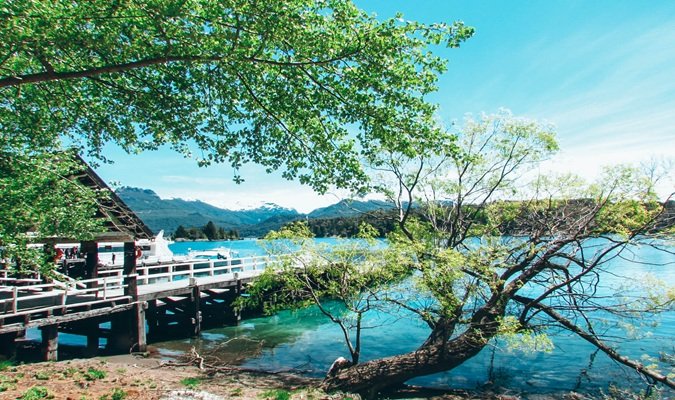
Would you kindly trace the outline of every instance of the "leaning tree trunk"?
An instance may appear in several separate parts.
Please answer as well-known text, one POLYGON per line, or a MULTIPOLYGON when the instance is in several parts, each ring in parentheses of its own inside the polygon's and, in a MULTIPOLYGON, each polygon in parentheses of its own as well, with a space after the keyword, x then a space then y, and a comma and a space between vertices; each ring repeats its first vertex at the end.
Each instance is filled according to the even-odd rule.
POLYGON ((433 331, 425 343, 416 350, 408 353, 390 357, 378 359, 336 370, 331 371, 321 385, 322 389, 329 391, 339 390, 361 394, 368 398, 373 397, 379 392, 398 387, 412 378, 450 370, 460 365, 477 354, 486 346, 490 339, 496 335, 498 327, 498 317, 503 314, 503 309, 495 308, 483 309, 475 315, 466 331, 455 338, 448 340, 449 335, 439 335, 437 330, 433 331))

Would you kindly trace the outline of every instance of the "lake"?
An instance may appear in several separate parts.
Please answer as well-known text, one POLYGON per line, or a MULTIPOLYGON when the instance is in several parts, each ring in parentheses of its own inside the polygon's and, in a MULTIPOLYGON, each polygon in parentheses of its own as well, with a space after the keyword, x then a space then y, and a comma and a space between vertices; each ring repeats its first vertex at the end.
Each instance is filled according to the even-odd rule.
MULTIPOLYGON (((505 387, 523 394, 559 393, 573 390, 598 395, 611 385, 642 388, 641 378, 627 368, 618 365, 602 353, 594 353, 594 347, 566 331, 549 332, 556 348, 550 353, 524 352, 510 349, 505 343, 498 341, 475 357, 453 371, 416 379, 410 383, 437 387, 475 389, 489 385, 505 387)), ((200 338, 167 342, 156 344, 164 356, 172 356, 196 346, 200 352, 217 354, 224 359, 249 367, 275 371, 286 370, 318 377, 323 376, 330 365, 339 356, 349 357, 340 330, 323 316, 315 307, 293 312, 282 312, 275 316, 243 320, 239 326, 221 328, 204 331, 200 338)), ((675 310, 659 315, 658 320, 647 321, 634 332, 617 327, 615 318, 608 316, 605 329, 615 337, 613 344, 630 357, 643 360, 645 364, 653 363, 643 355, 659 358, 660 354, 675 354, 675 310), (628 339, 637 335, 641 336, 640 340, 628 339)), ((373 314, 368 317, 368 324, 386 327, 364 330, 362 361, 412 350, 420 344, 429 332, 429 328, 415 319, 403 317, 395 319, 385 314, 373 314)), ((618 259, 613 261, 621 275, 638 278, 651 274, 671 284, 675 283, 675 256, 647 247, 634 249, 630 255, 637 263, 618 259)), ((254 239, 222 242, 184 242, 171 244, 171 249, 177 254, 186 254, 188 249, 197 250, 225 247, 238 252, 241 257, 265 254, 263 250, 254 239)), ((661 360, 661 366, 673 369, 673 358, 661 360)), ((609 276, 605 283, 609 285, 619 282, 617 277, 609 276)), ((336 243, 334 239, 315 239, 326 244, 336 243)))

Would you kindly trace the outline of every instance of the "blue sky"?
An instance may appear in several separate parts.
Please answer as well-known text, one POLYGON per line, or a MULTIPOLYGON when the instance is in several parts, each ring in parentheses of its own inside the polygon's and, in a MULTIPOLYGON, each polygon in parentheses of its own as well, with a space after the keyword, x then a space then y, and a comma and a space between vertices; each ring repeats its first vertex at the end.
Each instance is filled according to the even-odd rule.
MULTIPOLYGON (((430 98, 440 105, 439 117, 445 122, 461 121, 466 113, 494 112, 505 106, 515 114, 553 123, 557 128, 561 152, 544 167, 556 171, 571 171, 591 179, 603 165, 643 161, 653 156, 675 158, 675 1, 622 1, 618 0, 566 1, 537 0, 521 1, 361 0, 356 3, 364 9, 381 17, 390 17, 400 10, 406 19, 428 22, 445 22, 460 20, 476 28, 476 35, 458 49, 442 49, 438 52, 449 59, 449 70, 440 80, 440 90, 430 98)), ((247 167, 242 171, 246 182, 240 185, 232 183, 233 171, 225 166, 197 167, 195 160, 186 160, 168 150, 129 156, 111 146, 109 154, 116 164, 100 166, 97 171, 108 182, 151 189, 164 198, 198 199, 218 206, 234 209, 272 202, 304 212, 336 202, 342 193, 319 196, 306 187, 282 180, 278 175, 267 175, 258 167, 247 167)), ((662 192, 673 191, 675 184, 671 181, 661 188, 662 192)))

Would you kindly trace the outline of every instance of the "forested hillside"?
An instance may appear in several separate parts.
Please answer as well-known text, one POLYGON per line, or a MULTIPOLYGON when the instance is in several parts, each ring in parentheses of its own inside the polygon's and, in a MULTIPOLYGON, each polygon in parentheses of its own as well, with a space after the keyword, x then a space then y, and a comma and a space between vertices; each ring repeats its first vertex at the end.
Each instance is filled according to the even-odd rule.
POLYGON ((211 221, 217 226, 227 230, 235 229, 245 235, 255 235, 256 229, 248 229, 262 223, 271 218, 278 220, 281 226, 290 221, 302 217, 296 210, 283 208, 273 204, 267 204, 258 208, 247 210, 230 210, 219 208, 203 202, 178 199, 162 199, 152 190, 136 188, 124 187, 117 190, 118 196, 155 232, 163 230, 168 233, 173 233, 179 226, 190 227, 202 227, 211 221))
POLYGON ((226 231, 235 230, 243 237, 261 237, 271 230, 277 230, 288 223, 300 219, 310 220, 310 226, 316 236, 350 236, 354 234, 362 220, 366 220, 377 228, 382 235, 394 228, 384 224, 381 212, 390 208, 388 203, 375 200, 365 201, 343 200, 333 205, 315 210, 308 214, 300 214, 295 210, 268 203, 258 208, 246 210, 231 210, 219 208, 203 202, 179 199, 161 199, 153 190, 137 188, 123 187, 116 191, 119 197, 155 232, 162 230, 172 235, 180 225, 185 229, 205 227, 209 222, 226 231))

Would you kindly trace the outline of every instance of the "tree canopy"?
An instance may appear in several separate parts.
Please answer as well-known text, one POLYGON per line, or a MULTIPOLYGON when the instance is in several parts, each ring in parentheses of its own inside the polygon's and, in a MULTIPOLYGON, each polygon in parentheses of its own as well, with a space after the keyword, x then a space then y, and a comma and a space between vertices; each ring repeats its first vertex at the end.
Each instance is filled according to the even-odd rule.
MULTIPOLYGON (((104 145, 112 142, 132 153, 168 146, 201 164, 228 163, 234 168, 234 180, 242 180, 237 171, 245 163, 258 163, 269 171, 280 170, 285 178, 296 179, 321 192, 333 186, 363 188, 368 178, 360 161, 373 155, 377 146, 411 152, 418 143, 432 141, 437 128, 430 123, 435 107, 425 100, 447 62, 430 52, 429 45, 456 47, 474 32, 462 23, 426 25, 397 18, 380 20, 360 10, 349 0, 298 0, 282 1, 206 0, 108 1, 31 0, 0 3, 0 171, 9 172, 0 183, 0 209, 24 213, 28 219, 20 226, 2 218, 2 235, 0 246, 14 242, 26 225, 45 228, 37 217, 64 204, 41 181, 62 182, 60 168, 23 167, 32 157, 53 165, 57 160, 46 161, 64 146, 73 146, 100 160, 106 160, 104 145), (20 182, 28 186, 21 192, 12 189, 20 182)), ((66 237, 85 238, 88 230, 70 223, 91 217, 90 211, 73 216, 81 208, 75 207, 53 222, 66 237)))
POLYGON ((6 154, 0 152, 0 260, 15 260, 13 266, 20 272, 33 271, 37 265, 45 272, 54 265, 53 260, 41 249, 27 246, 36 239, 42 240, 48 237, 71 237, 75 232, 81 240, 89 239, 103 229, 102 219, 96 217, 100 200, 107 194, 95 192, 82 184, 73 176, 84 167, 74 161, 71 155, 66 153, 52 154, 14 154, 10 157, 6 154))
POLYGON ((424 99, 435 87, 438 73, 444 71, 446 61, 430 53, 429 45, 456 47, 474 32, 462 23, 425 25, 396 18, 380 20, 363 12, 348 0, 245 1, 241 0, 75 1, 32 1, 2 3, 0 10, 0 133, 5 149, 52 148, 59 137, 86 148, 91 154, 104 157, 103 145, 113 141, 132 153, 167 145, 205 165, 214 162, 226 162, 237 168, 251 161, 324 191, 332 185, 358 187, 366 178, 359 162, 378 144, 405 152, 431 138, 433 106, 424 99))

